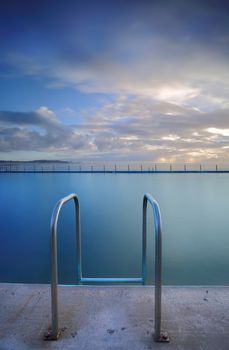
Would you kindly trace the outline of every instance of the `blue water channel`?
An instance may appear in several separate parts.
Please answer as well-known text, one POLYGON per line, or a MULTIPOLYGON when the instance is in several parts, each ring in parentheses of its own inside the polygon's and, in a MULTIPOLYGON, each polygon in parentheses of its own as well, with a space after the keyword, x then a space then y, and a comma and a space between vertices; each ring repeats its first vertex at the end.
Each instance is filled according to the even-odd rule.
MULTIPOLYGON (((229 174, 76 174, 72 173, 22 174, 0 174, 0 282, 46 283, 50 282, 50 220, 53 207, 60 198, 74 191, 79 196, 81 207, 82 249, 82 264, 84 277, 137 277, 141 275, 142 201, 144 193, 149 192, 158 200, 161 209, 163 229, 163 284, 174 285, 229 285, 229 174)), ((69 202, 64 207, 60 217, 58 234, 59 274, 60 283, 71 284, 76 283, 76 257, 74 207, 73 202, 69 202)), ((154 242, 153 219, 149 207, 148 216, 148 228, 147 263, 148 273, 147 281, 150 285, 154 280, 154 242)))

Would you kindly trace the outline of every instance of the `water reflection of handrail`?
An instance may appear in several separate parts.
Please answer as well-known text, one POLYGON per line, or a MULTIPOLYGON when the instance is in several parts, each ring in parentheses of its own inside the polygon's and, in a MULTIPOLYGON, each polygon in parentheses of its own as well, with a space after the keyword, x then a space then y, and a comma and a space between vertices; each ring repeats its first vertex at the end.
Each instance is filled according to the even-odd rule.
POLYGON ((162 241, 161 218, 159 206, 156 200, 149 194, 145 194, 143 200, 143 216, 142 239, 142 272, 143 282, 145 285, 146 275, 146 258, 147 236, 146 232, 147 224, 147 203, 149 202, 153 210, 154 223, 155 231, 155 327, 154 340, 158 342, 168 342, 169 338, 167 332, 161 331, 161 292, 162 270, 162 241))
POLYGON ((74 194, 71 194, 58 201, 53 211, 52 215, 50 228, 51 238, 51 293, 52 307, 51 305, 52 311, 52 329, 47 332, 44 336, 45 340, 57 340, 60 335, 60 330, 58 324, 58 293, 57 289, 58 283, 58 274, 57 251, 57 227, 59 216, 61 210, 63 205, 72 199, 73 199, 75 204, 76 224, 76 234, 77 256, 77 277, 79 282, 81 278, 81 254, 80 231, 80 206, 78 197, 74 194))

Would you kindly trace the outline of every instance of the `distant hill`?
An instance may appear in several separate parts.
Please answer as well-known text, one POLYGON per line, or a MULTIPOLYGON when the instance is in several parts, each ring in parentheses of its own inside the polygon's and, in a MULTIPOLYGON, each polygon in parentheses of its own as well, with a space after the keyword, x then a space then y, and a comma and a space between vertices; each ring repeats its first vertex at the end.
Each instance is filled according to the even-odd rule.
POLYGON ((68 164, 66 163, 71 163, 71 161, 57 160, 39 160, 23 161, 17 161, 13 160, 15 161, 7 160, 0 160, 0 163, 20 163, 18 164, 25 163, 48 163, 46 164, 51 163, 63 163, 68 164))

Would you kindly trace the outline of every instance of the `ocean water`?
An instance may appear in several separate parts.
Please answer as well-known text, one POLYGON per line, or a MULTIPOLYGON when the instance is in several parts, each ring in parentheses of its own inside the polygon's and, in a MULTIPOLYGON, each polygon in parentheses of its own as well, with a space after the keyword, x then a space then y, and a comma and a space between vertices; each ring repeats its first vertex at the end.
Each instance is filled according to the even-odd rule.
MULTIPOLYGON (((0 178, 0 282, 48 283, 50 279, 50 219, 54 205, 60 198, 74 191, 80 199, 81 209, 82 253, 82 265, 84 277, 139 277, 141 272, 142 200, 145 192, 151 193, 159 203, 162 217, 163 251, 163 284, 174 285, 229 285, 229 174, 83 174, 65 173, 35 174, 7 174, 1 173, 0 178)), ((76 284, 76 257, 74 203, 69 201, 64 207, 60 217, 58 232, 59 280, 63 284, 76 284)), ((152 212, 150 206, 148 210, 147 281, 150 284, 154 283, 154 236, 152 212)))

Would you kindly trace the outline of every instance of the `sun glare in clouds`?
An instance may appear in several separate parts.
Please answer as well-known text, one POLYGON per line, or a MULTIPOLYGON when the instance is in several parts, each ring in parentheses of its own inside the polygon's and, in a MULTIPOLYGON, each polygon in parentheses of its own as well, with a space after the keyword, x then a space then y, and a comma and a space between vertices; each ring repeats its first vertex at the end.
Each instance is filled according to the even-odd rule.
POLYGON ((176 104, 182 104, 193 98, 194 98, 199 95, 199 90, 197 89, 185 87, 164 87, 160 89, 155 94, 156 99, 163 101, 165 101, 176 104))

